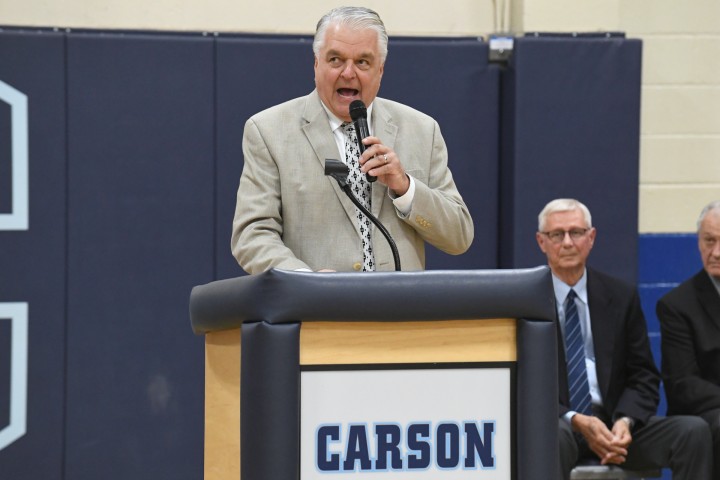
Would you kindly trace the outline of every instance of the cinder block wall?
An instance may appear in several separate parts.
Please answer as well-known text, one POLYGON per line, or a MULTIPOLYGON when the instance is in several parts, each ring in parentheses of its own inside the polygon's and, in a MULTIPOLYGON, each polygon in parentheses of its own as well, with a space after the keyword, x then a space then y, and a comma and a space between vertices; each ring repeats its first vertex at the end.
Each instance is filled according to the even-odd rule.
POLYGON ((622 25, 628 32, 644 39, 643 95, 641 159, 640 232, 694 232, 696 219, 702 207, 711 200, 720 198, 720 3, 710 0, 692 0, 685 2, 644 0, 623 2, 622 25))

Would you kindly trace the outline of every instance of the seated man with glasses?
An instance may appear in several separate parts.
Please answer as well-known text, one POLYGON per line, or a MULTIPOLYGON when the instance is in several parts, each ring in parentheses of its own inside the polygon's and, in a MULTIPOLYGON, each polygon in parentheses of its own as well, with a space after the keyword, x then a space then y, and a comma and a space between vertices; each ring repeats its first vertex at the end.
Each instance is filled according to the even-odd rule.
POLYGON ((710 430, 699 417, 681 416, 666 418, 655 416, 659 399, 659 375, 651 353, 645 321, 636 288, 619 280, 587 267, 586 262, 596 238, 589 211, 586 206, 574 199, 556 199, 547 204, 540 214, 536 238, 540 248, 546 256, 551 270, 558 311, 559 421, 560 472, 563 479, 569 479, 571 470, 581 460, 593 459, 602 464, 615 464, 632 469, 672 468, 674 480, 709 479, 712 470, 710 430))

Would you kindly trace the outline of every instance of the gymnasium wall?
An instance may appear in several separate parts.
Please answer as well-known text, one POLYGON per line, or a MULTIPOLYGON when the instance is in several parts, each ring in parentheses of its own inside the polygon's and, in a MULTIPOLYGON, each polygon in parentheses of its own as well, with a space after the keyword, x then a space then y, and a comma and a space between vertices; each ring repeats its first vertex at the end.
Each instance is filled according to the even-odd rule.
MULTIPOLYGON (((242 160, 240 145, 244 121, 254 112, 312 89, 312 58, 309 36, 207 35, 192 33, 5 28, 0 33, 0 69, 3 139, 27 130, 26 156, 7 144, 0 152, 4 190, 14 193, 0 197, 0 214, 26 217, 27 225, 18 227, 0 216, 0 306, 24 305, 27 310, 0 310, 0 351, 14 353, 0 358, 0 428, 11 427, 0 452, 0 471, 13 473, 15 478, 119 479, 198 478, 202 472, 203 342, 190 331, 186 307, 191 286, 243 274, 229 252, 230 225, 242 160), (17 381, 24 373, 27 383, 24 417, 18 413, 17 381), (29 326, 26 338, 14 338, 22 325, 29 326), (27 363, 13 355, 24 348, 27 363), (23 417, 25 432, 14 429, 23 417)), ((634 282, 636 278, 639 108, 641 42, 618 35, 575 37, 551 35, 520 38, 514 59, 505 66, 488 61, 488 44, 476 38, 393 38, 380 95, 412 105, 438 119, 450 153, 450 166, 476 223, 476 239, 467 255, 453 257, 431 250, 427 267, 435 269, 468 269, 533 266, 543 263, 533 239, 537 213, 548 199, 569 194, 580 196, 592 207, 597 227, 613 240, 598 244, 592 256, 605 270, 634 282)))

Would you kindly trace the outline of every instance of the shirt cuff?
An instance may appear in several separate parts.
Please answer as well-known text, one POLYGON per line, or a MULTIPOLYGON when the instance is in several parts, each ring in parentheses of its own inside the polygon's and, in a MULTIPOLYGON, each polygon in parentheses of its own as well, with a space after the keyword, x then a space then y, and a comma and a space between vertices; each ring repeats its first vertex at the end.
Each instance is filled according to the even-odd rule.
POLYGON ((572 422, 571 421, 573 417, 577 414, 577 412, 572 410, 565 413, 562 418, 570 425, 572 426, 572 422))
POLYGON ((621 420, 625 422, 631 431, 634 426, 635 422, 633 418, 626 416, 624 416, 619 418, 619 420, 621 420))
POLYGON ((401 196, 394 196, 390 190, 388 190, 389 195, 392 200, 395 207, 398 211, 402 217, 406 217, 410 214, 412 207, 412 203, 414 198, 415 188, 415 182, 412 176, 407 175, 410 182, 409 188, 405 194, 401 196))

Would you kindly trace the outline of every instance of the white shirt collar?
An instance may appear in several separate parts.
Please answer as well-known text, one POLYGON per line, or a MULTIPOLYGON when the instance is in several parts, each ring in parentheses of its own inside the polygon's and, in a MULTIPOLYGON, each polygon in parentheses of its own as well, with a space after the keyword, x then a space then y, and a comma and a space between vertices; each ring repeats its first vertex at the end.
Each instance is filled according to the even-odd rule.
POLYGON ((560 280, 553 272, 552 277, 553 285, 557 304, 561 306, 563 305, 570 290, 573 289, 580 300, 586 305, 588 305, 587 284, 587 272, 585 269, 582 276, 575 285, 571 286, 560 280))
MULTIPOLYGON (((321 100, 321 104, 326 113, 328 117, 329 123, 332 131, 334 131, 340 127, 345 122, 334 115, 325 104, 321 100)), ((368 129, 371 134, 373 133, 372 124, 372 111, 374 103, 373 101, 367 109, 367 117, 368 129)))

